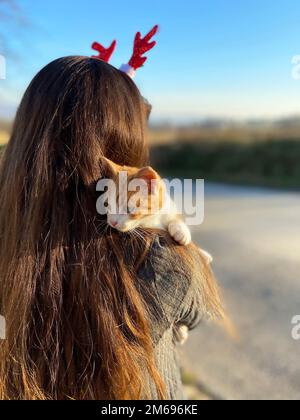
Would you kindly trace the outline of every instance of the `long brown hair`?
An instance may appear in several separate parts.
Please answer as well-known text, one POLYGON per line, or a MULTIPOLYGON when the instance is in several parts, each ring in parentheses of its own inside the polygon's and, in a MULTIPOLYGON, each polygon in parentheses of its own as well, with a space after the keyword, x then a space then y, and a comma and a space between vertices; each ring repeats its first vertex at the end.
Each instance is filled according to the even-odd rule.
POLYGON ((11 138, 1 162, 0 177, 0 314, 6 318, 6 339, 0 343, 0 399, 132 399, 147 398, 143 375, 148 371, 160 399, 165 396, 164 385, 155 367, 147 309, 136 284, 136 273, 150 246, 150 240, 127 236, 126 245, 121 234, 106 231, 95 210, 95 183, 102 175, 100 161, 103 155, 120 164, 142 166, 147 163, 148 155, 145 134, 147 108, 136 86, 126 75, 104 62, 84 57, 66 57, 52 62, 35 77, 26 92, 17 113, 11 138))

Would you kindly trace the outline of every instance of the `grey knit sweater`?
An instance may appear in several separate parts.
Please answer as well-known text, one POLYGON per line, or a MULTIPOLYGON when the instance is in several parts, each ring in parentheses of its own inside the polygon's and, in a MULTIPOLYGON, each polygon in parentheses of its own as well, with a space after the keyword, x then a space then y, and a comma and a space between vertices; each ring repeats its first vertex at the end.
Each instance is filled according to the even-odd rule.
MULTIPOLYGON (((194 268, 192 270, 172 252, 166 244, 156 241, 149 255, 139 273, 141 291, 149 307, 151 318, 152 335, 155 347, 155 356, 158 369, 167 387, 168 399, 173 400, 184 399, 180 371, 180 362, 178 356, 178 345, 175 338, 174 329, 178 324, 185 325, 190 329, 195 328, 199 323, 205 314, 204 303, 202 302, 201 289, 202 269, 199 254, 194 251, 189 251, 192 259, 194 268)), ((156 391, 148 379, 152 399, 157 399, 156 391)))

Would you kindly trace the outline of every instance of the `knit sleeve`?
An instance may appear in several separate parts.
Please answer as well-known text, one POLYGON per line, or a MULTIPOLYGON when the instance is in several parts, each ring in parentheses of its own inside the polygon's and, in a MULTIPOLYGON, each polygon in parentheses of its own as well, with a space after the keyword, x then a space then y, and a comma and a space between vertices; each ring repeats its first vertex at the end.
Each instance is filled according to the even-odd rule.
POLYGON ((157 245, 152 249, 150 257, 148 261, 148 273, 150 268, 149 276, 153 279, 153 283, 160 306, 169 324, 181 324, 185 325, 190 329, 195 328, 203 318, 210 316, 214 316, 213 312, 217 311, 218 301, 218 292, 214 277, 205 259, 197 249, 195 245, 189 247, 185 249, 174 247, 170 247, 165 245, 157 245))

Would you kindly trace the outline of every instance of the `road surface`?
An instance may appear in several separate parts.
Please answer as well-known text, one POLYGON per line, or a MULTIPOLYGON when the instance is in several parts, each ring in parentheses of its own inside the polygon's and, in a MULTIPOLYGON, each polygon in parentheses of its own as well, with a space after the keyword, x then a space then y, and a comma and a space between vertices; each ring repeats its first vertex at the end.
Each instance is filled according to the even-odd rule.
POLYGON ((214 398, 227 399, 300 399, 300 341, 293 341, 291 320, 294 315, 300 315, 300 194, 248 188, 230 187, 208 183, 206 187, 205 220, 203 225, 193 230, 194 240, 214 255, 214 270, 223 289, 224 298, 229 313, 238 328, 240 340, 235 342, 229 338, 215 325, 204 325, 192 333, 184 351, 185 369, 194 375, 199 385, 204 387, 205 391, 214 398))

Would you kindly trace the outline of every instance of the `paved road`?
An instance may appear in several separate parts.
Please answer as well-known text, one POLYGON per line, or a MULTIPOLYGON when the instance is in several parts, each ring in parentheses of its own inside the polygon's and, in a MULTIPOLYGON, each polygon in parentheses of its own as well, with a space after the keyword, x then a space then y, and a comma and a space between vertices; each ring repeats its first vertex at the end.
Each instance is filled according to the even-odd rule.
POLYGON ((234 342, 214 325, 204 326, 191 333, 190 339, 184 351, 186 368, 196 376, 198 381, 214 396, 224 399, 300 399, 300 341, 294 341, 291 336, 291 319, 296 314, 300 314, 300 194, 266 191, 254 188, 241 188, 210 184, 206 188, 206 212, 204 224, 193 231, 194 239, 214 255, 214 270, 223 289, 225 300, 228 310, 239 330, 240 342, 234 342))

